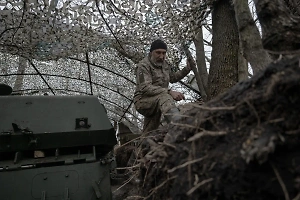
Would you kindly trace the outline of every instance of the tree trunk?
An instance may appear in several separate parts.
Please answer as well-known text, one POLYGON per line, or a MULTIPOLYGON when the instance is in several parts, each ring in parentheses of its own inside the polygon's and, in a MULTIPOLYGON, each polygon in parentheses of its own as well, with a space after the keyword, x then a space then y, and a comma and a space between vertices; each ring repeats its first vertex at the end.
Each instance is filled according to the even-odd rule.
POLYGON ((207 91, 208 75, 206 63, 205 58, 205 53, 204 49, 203 36, 202 27, 200 27, 199 31, 196 35, 193 41, 196 49, 196 59, 198 71, 204 90, 205 94, 206 97, 207 95, 207 91))
POLYGON ((212 51, 212 59, 208 79, 208 83, 209 99, 213 98, 219 94, 226 91, 238 82, 238 62, 239 40, 238 30, 235 18, 235 14, 232 6, 229 0, 220 0, 214 5, 214 9, 212 13, 213 28, 212 51))
POLYGON ((272 61, 269 55, 263 48, 261 38, 257 27, 251 15, 247 0, 234 0, 234 7, 236 15, 235 15, 239 31, 240 39, 242 46, 243 51, 242 52, 244 56, 251 65, 253 70, 253 74, 257 73, 260 70, 264 68, 272 61))
POLYGON ((19 61, 18 72, 16 73, 21 74, 23 75, 20 75, 16 76, 16 80, 13 88, 13 91, 17 91, 22 89, 23 83, 24 74, 27 64, 27 60, 24 58, 20 56, 19 57, 19 61))
POLYGON ((300 47, 300 17, 299 13, 300 11, 299 6, 299 1, 288 0, 282 1, 284 0, 254 0, 257 12, 258 18, 262 27, 263 33, 263 44, 264 48, 270 50, 271 53, 282 54, 299 53, 300 47))

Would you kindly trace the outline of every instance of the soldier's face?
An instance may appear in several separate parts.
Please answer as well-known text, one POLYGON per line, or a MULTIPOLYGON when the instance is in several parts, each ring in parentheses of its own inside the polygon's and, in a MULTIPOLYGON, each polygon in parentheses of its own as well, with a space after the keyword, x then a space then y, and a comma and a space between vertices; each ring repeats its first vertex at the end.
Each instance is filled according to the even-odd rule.
POLYGON ((153 50, 151 53, 151 57, 152 63, 153 61, 156 65, 161 66, 163 63, 166 57, 166 50, 164 49, 155 49, 157 50, 153 50))

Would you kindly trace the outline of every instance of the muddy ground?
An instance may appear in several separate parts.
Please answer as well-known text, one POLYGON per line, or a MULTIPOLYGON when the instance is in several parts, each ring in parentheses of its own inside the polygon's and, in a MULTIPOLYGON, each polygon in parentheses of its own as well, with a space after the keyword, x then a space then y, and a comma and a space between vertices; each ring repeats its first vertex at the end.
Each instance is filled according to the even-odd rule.
POLYGON ((294 200, 300 199, 300 71, 299 58, 283 59, 270 65, 267 69, 248 80, 238 84, 227 92, 204 104, 193 104, 191 109, 184 112, 181 120, 143 136, 141 145, 135 149, 136 155, 135 162, 131 162, 128 170, 123 171, 126 175, 123 181, 114 186, 114 199, 170 199, 174 200, 189 199, 199 199, 214 200, 218 199, 255 200, 277 199, 294 200), (173 142, 164 143, 164 138, 167 133, 175 137, 173 142), (126 178, 132 181, 125 182, 126 178), (117 190, 121 185, 124 186, 117 190))

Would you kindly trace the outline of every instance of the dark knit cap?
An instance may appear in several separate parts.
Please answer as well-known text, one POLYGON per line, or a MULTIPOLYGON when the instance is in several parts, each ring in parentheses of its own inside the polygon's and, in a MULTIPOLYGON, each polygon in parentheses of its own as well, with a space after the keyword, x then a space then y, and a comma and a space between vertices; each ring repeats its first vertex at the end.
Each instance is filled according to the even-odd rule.
POLYGON ((152 52, 154 50, 159 49, 163 49, 167 50, 167 44, 163 41, 159 39, 158 39, 154 41, 153 41, 151 45, 150 52, 152 52))

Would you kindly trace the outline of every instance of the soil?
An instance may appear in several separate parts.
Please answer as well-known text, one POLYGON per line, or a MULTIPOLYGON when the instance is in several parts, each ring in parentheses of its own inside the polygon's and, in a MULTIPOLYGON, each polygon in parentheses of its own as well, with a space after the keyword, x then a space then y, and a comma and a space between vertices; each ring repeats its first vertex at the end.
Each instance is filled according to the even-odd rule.
POLYGON ((209 200, 222 199, 250 200, 281 199, 300 199, 300 85, 300 69, 299 58, 283 59, 272 64, 263 71, 246 81, 239 83, 227 92, 204 104, 198 104, 188 105, 190 109, 184 112, 181 120, 177 121, 145 135, 139 147, 135 149, 136 155, 136 162, 130 164, 139 167, 128 170, 127 178, 132 180, 117 192, 123 195, 115 195, 113 199, 170 199, 174 200, 189 199, 205 199, 209 200), (164 141, 166 133, 172 136, 174 140, 164 141))

